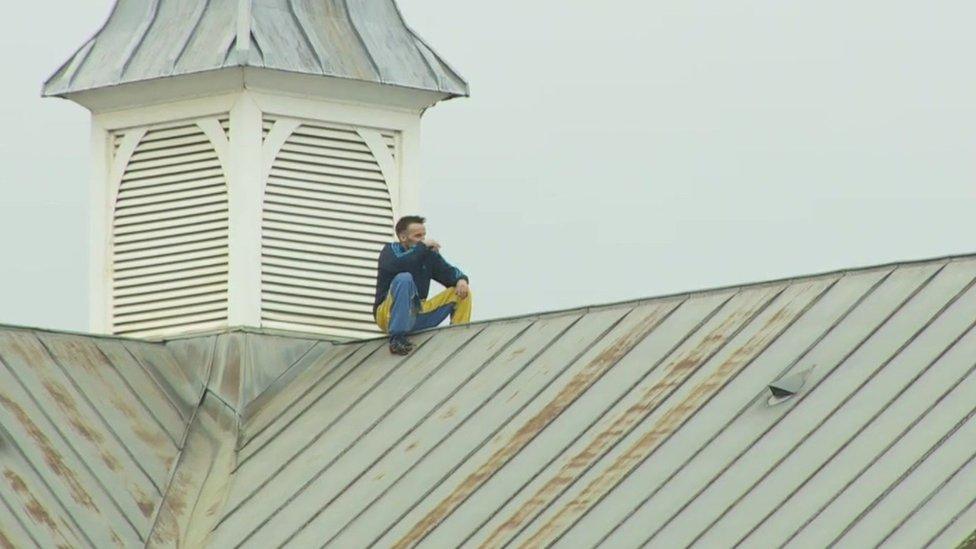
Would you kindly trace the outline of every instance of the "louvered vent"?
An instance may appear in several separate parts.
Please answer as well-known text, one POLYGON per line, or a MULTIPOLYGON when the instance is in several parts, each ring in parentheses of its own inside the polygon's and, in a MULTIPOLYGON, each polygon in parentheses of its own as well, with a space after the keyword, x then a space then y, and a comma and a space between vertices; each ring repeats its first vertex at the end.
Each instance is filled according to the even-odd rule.
MULTIPOLYGON (((384 244, 393 239, 393 212, 389 190, 377 162, 363 138, 354 129, 302 124, 289 136, 272 164, 265 194, 262 245, 262 318, 263 326, 320 332, 349 337, 369 337, 378 334, 372 314, 378 253, 384 244)), ((396 133, 383 132, 384 143, 396 150, 396 133)))
MULTIPOLYGON (((113 266, 112 315, 113 333, 138 336, 156 335, 217 327, 227 324, 228 218, 227 187, 215 149, 199 126, 191 123, 149 129, 136 147, 126 167, 119 189, 114 216, 112 262, 113 266)), ((229 123, 223 118, 221 123, 226 133, 229 123)))

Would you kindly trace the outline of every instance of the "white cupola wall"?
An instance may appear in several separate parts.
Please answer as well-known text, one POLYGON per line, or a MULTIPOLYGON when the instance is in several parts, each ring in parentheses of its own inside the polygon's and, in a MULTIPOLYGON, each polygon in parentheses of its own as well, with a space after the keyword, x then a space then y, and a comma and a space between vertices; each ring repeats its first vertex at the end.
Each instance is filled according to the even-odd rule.
POLYGON ((398 215, 419 211, 420 118, 425 109, 442 100, 467 94, 467 84, 405 25, 393 0, 119 0, 104 27, 46 82, 43 95, 70 98, 92 111, 90 328, 93 332, 153 338, 242 326, 313 332, 345 339, 378 335, 372 317, 376 262, 381 245, 393 239, 393 225, 398 215))

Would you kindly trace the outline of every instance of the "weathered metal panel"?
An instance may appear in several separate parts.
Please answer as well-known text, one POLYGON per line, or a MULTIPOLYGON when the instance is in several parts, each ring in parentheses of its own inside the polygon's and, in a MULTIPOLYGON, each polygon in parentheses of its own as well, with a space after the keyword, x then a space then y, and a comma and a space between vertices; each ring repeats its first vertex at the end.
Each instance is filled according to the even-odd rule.
POLYGON ((201 18, 208 4, 207 0, 158 0, 158 9, 140 44, 128 61, 122 79, 130 81, 141 80, 168 75, 173 70, 180 55, 196 30, 196 24, 201 18))
POLYGON ((245 356, 243 377, 240 399, 240 405, 237 409, 243 410, 256 398, 263 393, 282 375, 306 356, 313 354, 313 348, 320 347, 316 352, 320 354, 322 348, 330 347, 331 343, 295 337, 281 337, 269 335, 247 333, 245 340, 245 356))
POLYGON ((147 544, 152 547, 204 547, 208 536, 219 515, 218 511, 222 505, 227 492, 234 464, 234 444, 237 424, 235 411, 209 392, 201 404, 192 423, 177 467, 163 501, 159 516, 147 544))
POLYGON ((976 495, 970 490, 970 501, 967 507, 952 517, 948 524, 928 541, 927 547, 951 547, 959 549, 971 549, 976 546, 976 499, 976 495))
MULTIPOLYGON (((72 447, 102 485, 111 499, 140 532, 145 532, 160 496, 159 486, 165 481, 168 466, 160 461, 175 458, 176 446, 164 437, 158 448, 147 448, 127 427, 137 424, 140 431, 154 434, 149 411, 133 409, 127 418, 111 411, 133 396, 122 383, 106 383, 100 372, 92 376, 94 369, 111 368, 105 362, 95 367, 88 349, 77 348, 78 354, 66 360, 59 345, 50 334, 40 334, 48 342, 42 343, 32 332, 0 332, 0 359, 10 368, 41 409, 45 410, 55 426, 60 426, 59 434, 72 447), (91 377, 99 377, 99 384, 77 384, 78 377, 86 381, 91 377), (92 395, 104 395, 93 402, 92 395)), ((72 343, 85 340, 74 335, 72 343)))
MULTIPOLYGON (((765 392, 765 383, 782 375, 785 370, 805 368, 807 351, 888 272, 883 271, 843 278, 835 284, 806 312, 707 403, 699 407, 680 428, 671 432, 666 438, 629 477, 590 509, 562 538, 561 546, 591 546, 608 534, 611 528, 619 522, 669 473, 676 470, 700 447, 716 436, 725 424, 753 400, 757 392, 765 392)), ((595 468, 582 479, 586 481, 600 469, 595 468)), ((653 424, 645 421, 644 429, 653 424)))
POLYGON ((71 74, 63 76, 63 80, 54 84, 50 93, 62 93, 72 90, 79 90, 116 84, 122 81, 122 69, 132 50, 140 42, 146 27, 154 17, 156 5, 159 0, 124 0, 116 3, 108 20, 93 39, 93 45, 71 74))
MULTIPOLYGON (((299 410, 307 395, 319 386, 319 382, 335 368, 339 366, 353 354, 362 352, 371 346, 348 344, 346 345, 321 345, 315 348, 270 385, 263 393, 253 400, 243 412, 239 445, 242 448, 250 443, 252 439, 290 410, 299 410)), ((287 425, 288 421, 282 420, 280 426, 287 425)))
MULTIPOLYGON (((721 325, 727 330, 733 330, 753 312, 764 305, 773 293, 763 290, 745 296, 723 293, 693 298, 680 303, 670 315, 605 374, 565 412, 540 434, 503 469, 498 472, 425 539, 425 543, 436 545, 449 539, 464 540, 470 544, 504 544, 524 522, 523 517, 533 516, 552 499, 565 484, 570 483, 628 431, 629 423, 651 408, 623 402, 629 393, 647 391, 649 387, 657 387, 652 399, 681 384, 673 375, 663 384, 656 384, 681 361, 680 375, 688 375, 696 365, 690 351, 697 345, 686 337, 702 324, 721 325), (688 361, 666 360, 680 348, 685 350, 684 357, 688 361), (611 409, 626 410, 626 417, 614 418, 611 409)), ((698 360, 709 354, 704 347, 720 346, 722 337, 714 337, 695 350, 698 360)))
POLYGON ((599 353, 604 335, 620 323, 630 308, 617 308, 587 314, 563 333, 525 368, 512 378, 483 406, 478 408, 461 423, 448 432, 429 452, 422 456, 376 498, 363 503, 350 522, 343 524, 329 541, 330 545, 339 547, 364 545, 380 535, 441 486, 441 494, 449 487, 443 484, 473 469, 472 457, 480 452, 484 455, 503 440, 502 430, 536 401, 539 395, 560 386, 581 370, 585 363, 580 358, 589 351, 593 355, 599 353))
MULTIPOLYGON (((900 520, 896 528, 886 535, 882 543, 890 546, 903 547, 923 547, 973 502, 976 495, 976 445, 971 442, 969 447, 957 446, 955 451, 964 457, 968 450, 970 455, 966 462, 949 477, 940 483, 938 479, 930 477, 924 479, 930 483, 914 495, 916 505, 911 513, 901 513, 900 520)), ((956 403, 953 416, 957 417, 964 413, 962 417, 971 419, 976 409, 972 404, 972 396, 976 394, 976 379, 971 370, 966 381, 955 388, 950 396, 956 403)), ((925 416, 919 424, 919 429, 926 429, 936 419, 945 417, 943 409, 932 410, 931 418, 925 416)), ((976 364, 976 350, 969 348, 966 363, 970 365, 976 364)), ((976 523, 970 522, 970 528, 976 529, 976 523)))
MULTIPOLYGON (((733 377, 745 368, 805 312, 835 281, 829 278, 774 288, 773 299, 767 306, 748 316, 747 324, 727 339, 728 343, 693 373, 690 379, 673 393, 673 397, 663 402, 651 415, 649 420, 629 435, 604 461, 605 465, 598 471, 592 471, 592 479, 579 485, 583 487, 576 495, 567 494, 538 521, 541 525, 525 532, 522 537, 530 545, 546 544, 557 539, 592 506, 623 481, 672 433, 683 425, 692 415, 733 377)), ((668 376, 681 376, 680 366, 684 361, 679 359, 676 367, 668 376)), ((655 393, 653 387, 649 393, 653 397, 655 393)), ((648 402, 643 399, 639 407, 648 402)))
POLYGON ((178 441, 162 426, 146 403, 125 382, 116 369, 90 339, 74 336, 67 336, 56 334, 38 334, 39 338, 56 362, 64 365, 67 372, 83 395, 98 395, 98 413, 108 426, 125 445, 132 457, 151 478, 156 487, 163 484, 174 461, 178 441))
POLYGON ((556 419, 571 406, 596 382, 656 328, 679 303, 679 299, 634 307, 607 333, 574 362, 573 367, 533 400, 486 445, 461 465, 448 481, 441 483, 434 495, 421 502, 400 521, 383 531, 380 543, 405 545, 418 542, 450 515, 495 474, 504 467, 556 419))
POLYGON ((41 547, 83 547, 92 545, 74 519, 52 493, 42 478, 25 458, 15 438, 0 424, 0 499, 0 521, 6 538, 16 546, 25 546, 31 544, 41 547))
MULTIPOLYGON (((914 420, 909 429, 892 443, 883 455, 883 459, 870 463, 867 469, 859 472, 858 477, 840 492, 833 494, 828 505, 822 508, 805 523, 800 531, 790 537, 798 542, 834 539, 853 524, 856 518, 883 499, 888 491, 897 486, 905 475, 929 457, 931 450, 973 415, 974 409, 972 392, 975 381, 971 372, 959 387, 940 400, 932 411, 914 420)), ((919 493, 908 497, 912 501, 919 501, 925 494, 919 493)), ((971 355, 965 359, 972 364, 971 355)), ((937 483, 928 488, 934 488, 937 483)))
POLYGON ((976 260, 969 258, 850 272, 431 331, 412 336, 419 348, 407 358, 389 355, 383 340, 338 344, 245 331, 158 343, 10 330, 0 331, 0 544, 98 546, 141 544, 189 546, 562 546, 825 546, 957 544, 972 533, 976 452, 976 260), (772 399, 768 384, 788 374, 803 380, 795 395, 772 399), (152 487, 146 519, 137 488, 152 487))
MULTIPOLYGON (((119 487, 106 486, 92 473, 91 466, 96 463, 94 456, 90 465, 76 446, 79 442, 75 437, 64 432, 62 424, 70 424, 69 419, 54 410, 45 410, 31 395, 32 391, 18 379, 18 372, 9 363, 6 352, 0 364, 0 422, 15 442, 27 461, 69 513, 75 523, 83 525, 86 537, 99 548, 142 543, 144 532, 131 522, 111 496, 118 497, 119 487)), ((38 356, 30 364, 44 361, 46 357, 38 356)))
MULTIPOLYGON (((364 344, 347 359, 343 360, 317 381, 313 389, 300 397, 295 405, 288 408, 266 428, 256 433, 240 451, 238 469, 247 470, 250 460, 259 453, 268 452, 275 454, 282 449, 287 449, 290 457, 313 438, 320 427, 343 411, 335 407, 321 417, 313 410, 354 401, 359 392, 368 389, 362 385, 375 383, 387 373, 390 358, 383 343, 364 344), (355 380, 351 386, 347 379, 355 380)), ((417 339, 418 346, 426 342, 429 335, 417 339)), ((256 466, 256 470, 274 465, 265 463, 256 466)))
MULTIPOLYGON (((536 321, 482 367, 472 370, 469 378, 452 390, 445 389, 439 397, 444 396, 430 412, 411 427, 409 431, 384 450, 362 458, 363 464, 342 475, 338 492, 331 500, 323 500, 313 519, 301 529, 288 543, 299 546, 318 540, 329 540, 359 512, 367 507, 366 503, 374 501, 394 485, 421 460, 440 445, 457 429, 484 406, 491 405, 505 386, 535 364, 535 359, 551 345, 581 317, 575 315, 566 316, 536 321)), ((455 370, 469 370, 468 364, 461 363, 456 366, 452 365, 455 370)))
MULTIPOLYGON (((914 454, 910 447, 918 448, 920 453, 936 444, 945 429, 935 426, 942 419, 954 422, 971 410, 971 406, 951 412, 950 404, 960 397, 969 402, 976 388, 976 378, 959 386, 960 381, 971 372, 976 360, 976 332, 969 328, 967 334, 932 364, 892 362, 853 397, 834 419, 839 428, 826 423, 796 450, 759 487, 773 490, 769 497, 776 503, 775 514, 755 516, 754 520, 762 519, 761 526, 749 534, 747 541, 761 544, 765 540, 786 540, 840 495, 848 491, 863 503, 870 493, 888 486, 877 477, 867 486, 857 480, 868 468, 887 455, 887 464, 891 466, 914 454), (910 377, 889 400, 878 384, 885 383, 884 376, 891 377, 897 367, 908 368, 910 377), (928 440, 916 441, 909 446, 901 446, 901 439, 920 427, 928 440), (862 425, 857 417, 879 406, 885 406, 862 425), (846 440, 839 435, 856 427, 857 431, 846 440), (778 477, 787 477, 778 484, 772 483, 778 472, 778 477), (819 455, 829 450, 833 453, 825 460, 819 455), (842 443, 836 450, 832 444, 842 443), (781 486, 787 480, 791 485, 781 486)), ((738 505, 754 503, 747 499, 738 505)), ((955 320, 965 321, 964 315, 955 320)))
MULTIPOLYGON (((5 486, 0 491, 0 548, 7 549, 11 549, 29 545, 40 546, 40 542, 36 538, 23 524, 19 518, 15 515, 15 511, 5 502, 5 493, 7 489, 2 480, 0 480, 0 486, 5 486)), ((54 542, 50 540, 45 540, 48 546, 55 546, 54 542)))
MULTIPOLYGON (((699 420, 691 422, 697 427, 687 433, 698 433, 700 429, 708 429, 709 435, 697 439, 679 433, 665 448, 663 453, 645 462, 632 476, 632 480, 611 496, 585 524, 602 531, 601 538, 608 545, 626 545, 645 538, 656 530, 697 492, 703 489, 711 479, 764 432, 776 425, 778 421, 806 397, 790 399, 775 406, 768 406, 763 394, 766 390, 764 383, 776 378, 772 374, 751 383, 741 382, 733 384, 734 390, 725 391, 699 420), (722 427, 718 432, 703 425, 710 422, 722 427), (743 415, 749 409, 756 410, 747 421, 743 415), (742 410, 736 415, 724 415, 735 410, 742 410), (656 466, 662 460, 667 466, 656 466), (643 489, 635 492, 636 485, 643 489)), ((847 356, 863 345, 865 338, 880 327, 891 314, 938 270, 938 266, 924 266, 896 271, 875 289, 835 326, 823 326, 819 332, 830 331, 811 348, 805 351, 798 368, 813 367, 805 386, 813 388, 847 356)), ((780 368, 790 367, 792 358, 785 358, 780 368)), ((776 371, 777 365, 773 364, 768 371, 776 371)))
POLYGON ((363 80, 377 81, 379 76, 374 65, 352 25, 343 0, 293 0, 291 4, 308 37, 309 42, 322 66, 324 73, 363 80))
POLYGON ((166 75, 186 74, 219 68, 228 64, 231 51, 235 44, 236 34, 238 0, 209 0, 199 20, 185 22, 194 24, 194 30, 185 44, 174 65, 166 75))
POLYGON ((263 58, 263 65, 268 68, 274 68, 297 72, 308 72, 321 75, 323 71, 314 52, 296 18, 292 16, 288 0, 253 0, 251 8, 252 22, 252 31, 263 58))
POLYGON ((92 341, 105 356, 114 366, 116 370, 124 379, 131 391, 144 405, 167 432, 173 441, 180 441, 183 436, 189 417, 183 417, 179 406, 167 394, 140 362, 135 359, 122 344, 115 340, 107 339, 93 339, 92 341))
POLYGON ((352 23, 362 40, 365 48, 379 70, 381 81, 399 84, 422 89, 438 89, 438 83, 432 69, 420 53, 415 40, 405 26, 392 0, 346 0, 352 23))
MULTIPOLYGON (((286 506, 276 510, 247 542, 257 546, 277 545, 291 538, 306 524, 315 518, 322 506, 337 498, 347 482, 363 472, 363 467, 404 438, 415 425, 430 415, 461 385, 485 367, 495 355, 505 351, 518 335, 531 326, 531 322, 523 321, 490 324, 472 338, 454 343, 455 347, 429 375, 420 377, 409 373, 399 380, 394 374, 367 399, 361 402, 358 413, 349 413, 319 445, 322 450, 310 449, 311 455, 320 455, 321 459, 305 463, 300 472, 304 482, 299 490, 294 491, 286 506)), ((436 337, 446 337, 448 331, 436 337)), ((300 546, 305 542, 294 540, 300 546)))
POLYGON ((481 327, 467 327, 428 336, 408 358, 398 357, 387 352, 376 353, 350 373, 330 399, 321 401, 297 419, 295 423, 280 434, 261 452, 265 455, 269 452, 280 457, 271 463, 253 458, 236 470, 235 486, 247 486, 245 491, 236 491, 230 502, 230 514, 223 519, 222 528, 215 539, 218 543, 235 545, 247 539, 260 525, 253 518, 258 509, 276 510, 308 481, 313 473, 307 470, 307 463, 326 463, 331 454, 357 438, 372 421, 375 414, 413 388, 415 383, 440 369, 459 347, 469 341, 481 331, 481 327))
POLYGON ((839 376, 830 376, 797 405, 767 433, 729 463, 716 476, 708 475, 712 480, 694 495, 677 513, 671 513, 662 528, 656 529, 649 539, 654 543, 662 543, 666 545, 690 543, 703 532, 760 476, 792 450, 796 444, 816 429, 820 422, 845 401, 857 387, 890 361, 917 336, 924 323, 937 316, 941 311, 972 279, 972 273, 941 272, 895 313, 878 332, 873 335, 863 347, 846 360, 839 376))
POLYGON ((143 364, 170 398, 181 410, 182 417, 189 418, 199 402, 205 388, 207 371, 195 363, 181 364, 165 346, 159 344, 132 340, 124 340, 123 344, 139 362, 143 364))
POLYGON ((883 543, 904 518, 912 515, 918 506, 931 503, 930 499, 942 484, 955 481, 962 482, 956 474, 964 469, 966 465, 971 464, 976 446, 976 414, 965 417, 956 427, 947 439, 943 441, 915 468, 905 473, 879 501, 875 500, 865 514, 858 516, 856 524, 835 539, 842 546, 865 547, 883 543))

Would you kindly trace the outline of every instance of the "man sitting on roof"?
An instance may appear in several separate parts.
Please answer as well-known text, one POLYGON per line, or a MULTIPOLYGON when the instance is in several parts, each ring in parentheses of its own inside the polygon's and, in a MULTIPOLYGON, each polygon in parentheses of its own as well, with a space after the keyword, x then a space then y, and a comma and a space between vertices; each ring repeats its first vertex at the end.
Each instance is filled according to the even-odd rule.
POLYGON ((409 333, 437 326, 450 314, 452 325, 470 322, 472 302, 467 276, 458 269, 447 262, 440 253, 440 244, 426 237, 425 218, 417 216, 404 216, 396 223, 395 230, 398 241, 384 245, 379 257, 374 314, 378 326, 389 335, 389 346, 392 353, 405 356, 415 348, 405 337, 409 333), (447 288, 432 298, 427 300, 431 278, 447 288))

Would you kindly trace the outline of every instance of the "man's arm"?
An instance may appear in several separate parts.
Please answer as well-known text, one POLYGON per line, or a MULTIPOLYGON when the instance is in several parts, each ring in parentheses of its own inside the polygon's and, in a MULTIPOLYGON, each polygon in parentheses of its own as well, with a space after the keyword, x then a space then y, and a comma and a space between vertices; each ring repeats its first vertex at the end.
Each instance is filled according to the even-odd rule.
POLYGON ((382 271, 397 273, 414 271, 427 257, 430 253, 429 249, 422 243, 418 243, 409 249, 404 249, 401 245, 395 244, 389 244, 385 245, 380 254, 379 261, 379 269, 382 271))
POLYGON ((461 270, 447 262, 439 252, 432 255, 432 278, 445 287, 453 287, 457 285, 459 281, 463 280, 467 282, 469 278, 461 270))

